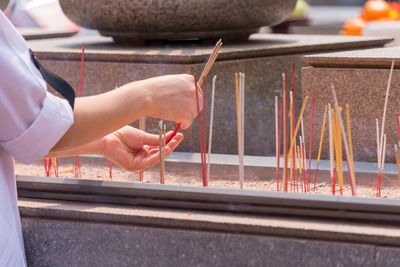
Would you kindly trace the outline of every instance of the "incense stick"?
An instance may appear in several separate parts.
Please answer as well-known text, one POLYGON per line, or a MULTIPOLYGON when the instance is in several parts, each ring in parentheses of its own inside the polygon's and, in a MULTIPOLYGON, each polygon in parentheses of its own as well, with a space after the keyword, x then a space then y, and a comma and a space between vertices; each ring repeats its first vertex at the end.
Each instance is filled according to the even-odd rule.
POLYGON ((307 192, 308 182, 306 181, 307 177, 307 173, 305 159, 305 145, 304 140, 302 136, 300 136, 300 138, 301 154, 303 169, 303 178, 304 190, 305 194, 307 192))
POLYGON ((203 82, 203 81, 208 74, 218 55, 218 53, 223 43, 221 38, 216 44, 204 68, 202 73, 199 78, 198 83, 200 86, 203 82))
MULTIPOLYGON (((400 184, 400 155, 399 146, 397 145, 394 146, 395 150, 396 158, 396 163, 398 174, 398 180, 400 184)), ((400 141, 399 144, 400 146, 400 141)))
POLYGON ((214 109, 215 91, 215 86, 217 77, 215 74, 212 80, 212 89, 211 100, 210 115, 209 134, 208 153, 207 178, 210 179, 210 163, 211 155, 212 141, 213 127, 214 109))
POLYGON ((165 183, 165 154, 164 156, 165 150, 165 136, 166 128, 164 122, 161 120, 159 123, 159 146, 160 164, 160 183, 163 184, 165 183))
MULTIPOLYGON (((333 188, 334 184, 334 160, 333 141, 333 133, 332 114, 332 110, 331 105, 332 104, 328 103, 328 114, 329 132, 329 146, 330 164, 330 171, 332 184, 332 188, 333 188)), ((334 194, 334 190, 332 189, 332 194, 334 194)))
POLYGON ((297 155, 299 156, 297 156, 299 163, 299 179, 301 183, 302 191, 304 191, 303 188, 303 183, 301 178, 302 172, 301 156, 299 145, 297 145, 297 155))
POLYGON ((206 149, 207 151, 206 144, 206 84, 204 79, 203 82, 203 130, 203 151, 202 155, 203 159, 203 186, 208 186, 208 179, 206 171, 206 163, 207 165, 206 158, 206 149))
POLYGON ((282 73, 283 85, 283 96, 284 94, 283 101, 283 109, 284 113, 283 118, 283 141, 284 161, 284 166, 283 185, 283 189, 286 193, 287 192, 288 172, 287 167, 288 169, 288 160, 287 139, 287 135, 288 131, 287 126, 287 83, 286 72, 287 74, 286 68, 284 73, 282 73))
POLYGON ((384 133, 383 150, 381 166, 381 173, 379 183, 379 197, 381 197, 381 189, 383 177, 384 166, 385 162, 386 148, 386 143, 387 135, 385 134, 384 133))
POLYGON ((279 125, 279 119, 278 100, 278 96, 275 96, 275 135, 276 153, 276 169, 277 183, 277 187, 279 183, 279 166, 278 162, 279 152, 279 125))
MULTIPOLYGON (((338 117, 341 129, 342 137, 345 148, 346 156, 347 158, 349 154, 349 148, 346 136, 342 118, 340 113, 338 100, 337 99, 335 90, 332 87, 332 92, 335 103, 335 105, 338 111, 338 117)), ((352 191, 352 195, 355 196, 356 194, 356 187, 355 178, 352 174, 350 183, 352 191)), ((350 166, 351 167, 347 169, 349 169, 351 173, 355 173, 353 164, 348 159, 350 166)))
POLYGON ((290 144, 289 154, 293 152, 290 151, 292 151, 295 141, 295 137, 297 136, 297 132, 298 132, 301 120, 303 117, 304 111, 308 100, 308 96, 306 96, 303 102, 301 110, 296 126, 292 139, 290 143, 291 145, 290 144))
MULTIPOLYGON (((386 114, 388 101, 390 89, 392 77, 394 66, 395 61, 393 59, 392 61, 391 68, 390 70, 387 87, 386 92, 384 107, 383 115, 382 118, 382 122, 380 138, 380 144, 383 144, 383 139, 385 124, 386 114)), ((382 159, 383 148, 381 145, 380 150, 381 157, 382 159)))
POLYGON ((335 138, 336 166, 336 170, 338 178, 339 189, 341 196, 343 193, 343 160, 341 134, 341 126, 339 121, 339 117, 340 109, 335 107, 334 113, 335 113, 334 117, 336 118, 334 119, 335 125, 335 138))
POLYGON ((311 171, 311 167, 312 149, 312 143, 313 129, 313 125, 314 107, 314 101, 315 103, 314 94, 314 87, 312 90, 312 102, 311 109, 310 134, 309 152, 309 157, 308 174, 308 183, 309 189, 308 189, 310 192, 310 187, 311 171))
MULTIPOLYGON (((293 117, 292 123, 292 127, 294 130, 295 126, 295 64, 292 64, 292 89, 293 95, 292 102, 293 100, 292 107, 292 119, 293 117)), ((297 185, 297 192, 298 190, 297 178, 296 161, 296 155, 295 151, 296 143, 293 148, 293 153, 292 151, 294 162, 294 171, 295 185, 297 185)), ((292 136, 289 138, 291 139, 294 137, 292 136)), ((296 138, 295 139, 296 141, 296 138)))
MULTIPOLYGON (((139 129, 143 131, 147 130, 146 129, 146 119, 147 118, 143 117, 139 119, 139 129)), ((144 178, 144 172, 145 171, 141 170, 139 172, 139 181, 142 182, 144 178)), ((110 180, 112 177, 112 164, 109 160, 110 170, 110 180)))
POLYGON ((380 176, 381 168, 381 156, 380 152, 381 150, 380 146, 379 133, 379 122, 377 118, 376 120, 376 132, 377 140, 376 138, 377 144, 377 165, 378 169, 377 182, 377 193, 379 189, 379 187, 378 189, 380 176))
POLYGON ((198 95, 200 94, 199 87, 197 82, 195 82, 196 92, 196 102, 198 121, 199 138, 200 148, 201 167, 202 178, 203 182, 203 186, 205 186, 206 183, 205 178, 204 167, 203 146, 202 125, 201 121, 200 106, 199 99, 198 95))
MULTIPOLYGON (((348 137, 349 141, 350 157, 350 161, 352 166, 354 167, 354 160, 353 153, 352 140, 351 129, 351 125, 349 109, 349 105, 347 103, 346 106, 346 111, 347 123, 348 137)), ((356 177, 354 172, 350 174, 354 177, 355 184, 357 182, 356 177)), ((350 170, 349 171, 350 173, 350 170)))
MULTIPOLYGON (((84 59, 85 47, 85 43, 82 43, 81 63, 80 74, 80 79, 78 96, 81 97, 83 81, 83 77, 84 59)), ((80 164, 79 160, 79 156, 78 154, 75 158, 75 178, 81 177, 80 164)))
POLYGON ((323 121, 321 132, 319 147, 317 160, 317 164, 315 177, 314 184, 314 192, 316 189, 316 184, 318 171, 320 159, 321 154, 322 146, 323 141, 324 133, 326 118, 327 111, 327 107, 325 104, 325 107, 323 121))
POLYGON ((277 191, 279 191, 279 187, 280 171, 280 157, 281 145, 282 127, 282 113, 283 99, 282 94, 280 98, 279 124, 278 142, 278 148, 277 165, 277 191))
MULTIPOLYGON (((292 101, 293 101, 292 91, 290 91, 289 98, 290 107, 289 109, 290 127, 290 138, 292 137, 294 129, 293 124, 293 120, 292 113, 293 115, 292 108, 293 110, 293 105, 292 101)), ((293 170, 294 172, 293 163, 293 158, 294 160, 293 154, 290 158, 289 156, 290 168, 290 181, 291 185, 290 187, 291 193, 293 190, 293 170)))

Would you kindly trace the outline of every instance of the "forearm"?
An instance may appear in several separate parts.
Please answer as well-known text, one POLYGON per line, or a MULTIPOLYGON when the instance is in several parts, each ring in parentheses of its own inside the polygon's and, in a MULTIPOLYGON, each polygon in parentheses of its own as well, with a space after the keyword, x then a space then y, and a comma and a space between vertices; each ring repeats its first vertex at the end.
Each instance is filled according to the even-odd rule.
POLYGON ((55 155, 67 151, 71 151, 91 142, 100 138, 128 124, 149 113, 151 96, 147 88, 148 84, 144 81, 129 84, 109 92, 94 96, 77 98, 75 103, 74 118, 74 122, 67 132, 51 150, 49 155, 55 155))
POLYGON ((42 158, 46 158, 57 157, 59 158, 64 157, 69 157, 79 155, 92 154, 103 155, 104 149, 104 143, 103 139, 105 138, 100 138, 100 139, 93 141, 83 145, 71 148, 72 149, 60 150, 50 151, 47 155, 42 158))

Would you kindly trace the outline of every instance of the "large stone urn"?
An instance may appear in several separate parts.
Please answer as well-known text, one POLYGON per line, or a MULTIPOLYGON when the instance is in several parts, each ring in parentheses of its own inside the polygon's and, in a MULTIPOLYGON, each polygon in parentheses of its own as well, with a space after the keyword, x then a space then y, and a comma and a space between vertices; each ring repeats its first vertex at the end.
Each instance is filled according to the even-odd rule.
POLYGON ((249 1, 235 0, 83 0, 60 0, 61 7, 66 15, 74 22, 84 27, 99 30, 100 34, 113 37, 116 42, 123 43, 129 43, 142 42, 148 40, 195 39, 214 40, 222 37, 225 42, 233 40, 246 40, 250 34, 258 31, 259 27, 275 25, 283 21, 289 17, 296 4, 297 0, 253 0, 249 1))

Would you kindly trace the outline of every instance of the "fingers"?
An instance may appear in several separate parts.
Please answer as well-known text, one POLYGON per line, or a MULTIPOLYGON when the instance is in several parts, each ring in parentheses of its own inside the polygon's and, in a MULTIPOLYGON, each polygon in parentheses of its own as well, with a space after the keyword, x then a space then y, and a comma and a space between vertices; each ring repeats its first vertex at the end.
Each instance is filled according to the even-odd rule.
MULTIPOLYGON (((156 146, 158 146, 159 142, 159 135, 152 134, 142 131, 141 132, 142 137, 143 145, 156 146)), ((166 135, 166 139, 168 139, 171 134, 172 136, 173 131, 169 131, 166 135)))
MULTIPOLYGON (((155 165, 159 162, 160 158, 160 154, 159 150, 152 150, 154 149, 150 150, 150 155, 144 158, 142 164, 142 168, 148 168, 155 165)), ((175 137, 171 139, 171 141, 166 145, 165 149, 166 157, 181 143, 183 139, 184 139, 182 134, 181 133, 177 133, 175 137)))

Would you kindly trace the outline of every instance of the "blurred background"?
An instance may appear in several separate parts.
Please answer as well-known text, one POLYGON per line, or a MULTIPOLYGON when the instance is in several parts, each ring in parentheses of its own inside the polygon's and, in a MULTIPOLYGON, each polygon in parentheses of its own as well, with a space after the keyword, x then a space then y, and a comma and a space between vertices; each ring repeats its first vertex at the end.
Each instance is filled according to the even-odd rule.
MULTIPOLYGON (((396 1, 376 0, 298 0, 297 6, 290 19, 280 24, 273 27, 263 27, 260 31, 264 33, 306 34, 343 35, 386 36, 394 37, 396 41, 389 45, 400 45, 400 2, 396 1)), ((5 13, 17 27, 24 28, 39 28, 56 31, 64 31, 83 35, 96 34, 96 32, 81 28, 70 21, 63 13, 60 7, 58 0, 11 0, 9 5, 5 13)))

